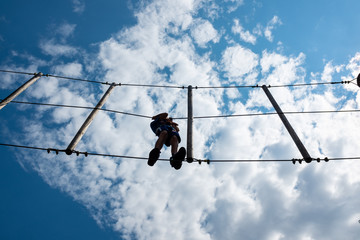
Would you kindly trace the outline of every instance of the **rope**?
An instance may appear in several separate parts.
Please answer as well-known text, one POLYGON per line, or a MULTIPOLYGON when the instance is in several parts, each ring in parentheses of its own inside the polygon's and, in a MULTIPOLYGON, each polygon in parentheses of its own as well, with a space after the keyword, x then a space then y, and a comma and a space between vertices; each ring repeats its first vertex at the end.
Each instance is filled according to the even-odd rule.
POLYGON ((17 101, 13 101, 9 103, 13 103, 21 104, 36 105, 43 106, 56 107, 71 108, 84 109, 88 109, 92 110, 97 109, 103 111, 110 112, 114 113, 127 115, 145 118, 151 119, 153 117, 139 114, 130 113, 114 110, 100 108, 92 107, 81 106, 71 105, 54 104, 46 103, 41 103, 27 102, 17 101))
POLYGON ((93 83, 103 84, 107 85, 111 85, 112 83, 97 81, 84 79, 78 78, 67 77, 61 76, 52 75, 48 74, 44 74, 44 76, 49 77, 53 77, 63 79, 78 81, 93 83))
POLYGON ((38 73, 29 73, 16 71, 6 70, 0 70, 0 72, 9 73, 19 74, 30 75, 35 75, 38 73))
MULTIPOLYGON (((222 118, 245 117, 259 116, 274 115, 278 114, 275 112, 266 112, 264 113, 259 113, 237 114, 221 115, 215 116, 217 115, 209 116, 196 116, 192 119, 201 119, 222 118)), ((351 109, 349 110, 326 110, 308 111, 304 111, 300 112, 294 111, 282 112, 285 114, 315 114, 338 113, 353 113, 360 112, 360 109, 351 109)), ((53 107, 73 108, 82 109, 88 109, 92 110, 97 108, 91 107, 72 105, 55 104, 47 103, 39 103, 29 102, 17 101, 13 101, 9 103, 35 105, 53 107)), ((98 110, 120 114, 128 115, 143 118, 152 119, 152 116, 147 115, 137 114, 120 111, 108 109, 98 108, 98 110)), ((173 119, 182 120, 188 119, 186 117, 173 117, 173 119)))
MULTIPOLYGON (((50 77, 54 77, 58 78, 63 79, 78 81, 101 84, 110 85, 114 84, 118 86, 139 87, 163 88, 170 88, 185 89, 185 87, 183 86, 158 85, 146 84, 123 83, 113 83, 97 81, 78 78, 68 77, 64 76, 60 76, 49 74, 45 74, 42 76, 50 77)), ((324 82, 314 83, 291 84, 283 85, 268 85, 268 88, 273 87, 271 88, 278 87, 291 87, 312 86, 316 85, 339 84, 349 84, 358 78, 354 78, 353 80, 347 81, 324 82)), ((232 86, 196 86, 192 88, 199 89, 217 89, 224 88, 222 89, 229 88, 259 88, 262 86, 256 85, 236 85, 232 86)), ((31 75, 37 75, 33 73, 22 72, 7 70, 0 70, 0 72, 31 75)))
MULTIPOLYGON (((273 162, 293 162, 294 164, 298 161, 301 163, 304 159, 231 159, 233 160, 226 159, 218 160, 220 159, 208 160, 210 159, 205 160, 199 159, 194 158, 194 162, 202 163, 200 162, 213 163, 243 163, 245 162, 250 163, 273 162)), ((119 155, 88 152, 72 151, 78 156, 81 155, 90 156, 90 155, 94 156, 98 156, 118 158, 122 158, 142 160, 146 160, 149 158, 143 157, 131 156, 119 155)), ((54 152, 58 154, 61 152, 66 152, 66 150, 50 148, 37 147, 20 145, 0 143, 0 146, 19 148, 38 150, 43 150, 49 153, 54 152)), ((326 158, 316 158, 311 159, 318 162, 323 161, 327 162, 330 161, 356 160, 360 160, 360 157, 342 157, 330 158, 324 157, 326 158)), ((169 161, 169 159, 160 158, 159 161, 169 161)))

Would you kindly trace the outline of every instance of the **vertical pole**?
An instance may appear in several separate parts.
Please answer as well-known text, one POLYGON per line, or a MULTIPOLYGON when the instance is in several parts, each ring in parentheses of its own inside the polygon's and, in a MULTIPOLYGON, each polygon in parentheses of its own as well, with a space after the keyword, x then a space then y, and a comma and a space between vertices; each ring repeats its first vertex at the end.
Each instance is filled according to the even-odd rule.
POLYGON ((273 106, 278 114, 278 115, 282 121, 292 138, 303 157, 305 161, 305 162, 310 163, 312 160, 311 156, 309 154, 299 138, 289 122, 279 106, 266 86, 267 85, 263 85, 262 88, 273 106))
POLYGON ((71 155, 73 152, 76 146, 83 136, 93 120, 98 112, 102 107, 106 101, 112 91, 115 86, 114 82, 108 89, 96 106, 85 121, 67 148, 66 151, 65 151, 67 155, 71 155))
POLYGON ((36 81, 43 75, 40 71, 39 73, 33 75, 36 75, 33 77, 21 86, 7 97, 0 102, 0 110, 4 107, 10 102, 17 96, 20 94, 36 81))
POLYGON ((193 110, 192 91, 192 87, 190 84, 188 87, 188 117, 187 136, 187 162, 189 163, 193 162, 193 110))

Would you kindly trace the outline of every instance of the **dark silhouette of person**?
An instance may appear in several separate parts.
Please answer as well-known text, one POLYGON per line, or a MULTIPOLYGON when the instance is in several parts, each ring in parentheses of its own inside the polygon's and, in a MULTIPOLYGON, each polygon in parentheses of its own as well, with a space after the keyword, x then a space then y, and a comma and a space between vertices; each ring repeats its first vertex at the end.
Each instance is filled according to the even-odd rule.
POLYGON ((180 139, 178 124, 174 122, 172 118, 168 118, 168 113, 160 113, 160 114, 153 116, 150 126, 152 130, 158 138, 155 144, 155 148, 149 153, 148 164, 149 166, 153 166, 159 158, 162 148, 164 144, 169 147, 171 146, 171 150, 172 156, 170 159, 170 165, 176 169, 176 171, 180 169, 185 158, 186 152, 185 148, 181 147, 178 152, 178 146, 181 141, 181 137, 180 139))

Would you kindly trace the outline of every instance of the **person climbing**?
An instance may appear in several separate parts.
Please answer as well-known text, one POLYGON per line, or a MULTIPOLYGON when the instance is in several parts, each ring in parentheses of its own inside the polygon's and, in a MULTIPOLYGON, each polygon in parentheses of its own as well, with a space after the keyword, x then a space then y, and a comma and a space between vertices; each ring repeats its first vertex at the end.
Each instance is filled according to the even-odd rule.
POLYGON ((160 113, 160 114, 153 116, 150 126, 152 130, 158 138, 155 144, 155 148, 150 151, 148 161, 148 166, 153 166, 159 158, 161 151, 164 144, 169 147, 171 146, 171 150, 172 156, 170 159, 170 165, 176 169, 176 171, 180 169, 182 165, 182 161, 185 159, 186 151, 184 147, 181 147, 178 152, 178 145, 181 141, 181 137, 180 139, 178 124, 172 121, 172 118, 168 118, 168 113, 160 113))

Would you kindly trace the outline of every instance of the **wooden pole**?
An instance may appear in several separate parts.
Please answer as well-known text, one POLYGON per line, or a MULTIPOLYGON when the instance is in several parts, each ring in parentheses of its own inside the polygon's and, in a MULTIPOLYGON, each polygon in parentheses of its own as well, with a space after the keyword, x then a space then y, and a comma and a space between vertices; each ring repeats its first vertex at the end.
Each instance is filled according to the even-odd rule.
POLYGON ((268 89, 266 85, 263 85, 262 88, 273 106, 278 114, 278 115, 282 121, 292 138, 303 157, 305 161, 305 162, 310 163, 312 160, 311 156, 309 154, 299 138, 289 122, 279 106, 268 89))
POLYGON ((102 107, 106 101, 112 91, 115 86, 114 82, 108 89, 96 106, 85 121, 67 148, 66 151, 65 151, 67 155, 71 155, 73 152, 76 146, 83 136, 93 120, 98 112, 102 107))
POLYGON ((188 87, 188 116, 187 135, 187 161, 188 163, 192 163, 193 161, 193 110, 192 91, 192 87, 190 84, 188 87))
POLYGON ((4 107, 16 97, 20 94, 36 81, 43 75, 40 71, 39 73, 34 74, 35 76, 33 77, 21 86, 7 97, 0 102, 0 110, 4 107))

